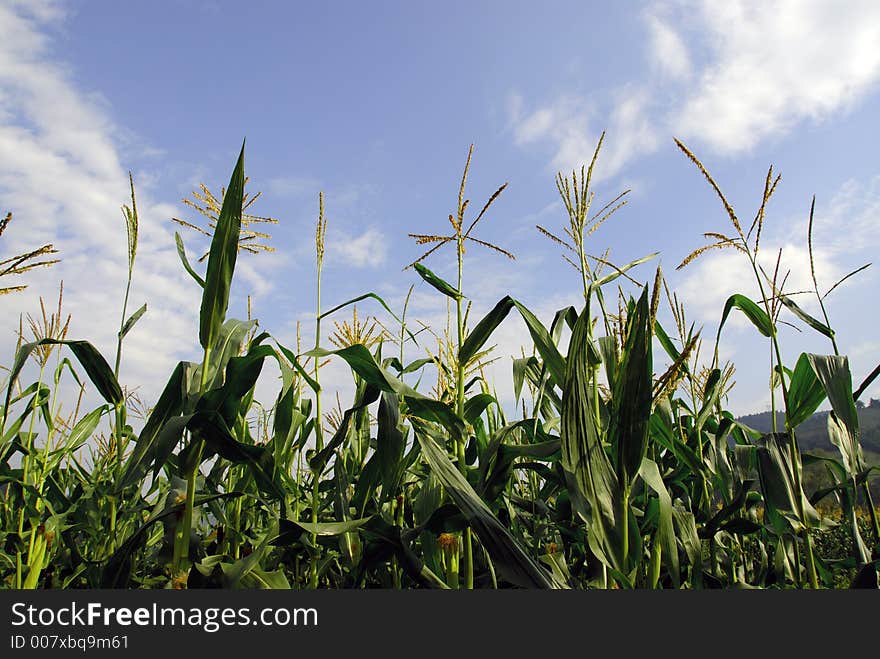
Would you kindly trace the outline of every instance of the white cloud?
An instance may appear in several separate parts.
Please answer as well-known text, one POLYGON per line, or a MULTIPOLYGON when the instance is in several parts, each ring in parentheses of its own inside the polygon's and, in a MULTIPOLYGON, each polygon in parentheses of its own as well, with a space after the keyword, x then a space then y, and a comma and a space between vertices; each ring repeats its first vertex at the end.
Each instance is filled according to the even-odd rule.
MULTIPOLYGON (((576 96, 563 96, 524 114, 526 102, 520 95, 513 94, 508 104, 510 124, 515 145, 523 147, 549 143, 552 153, 549 167, 554 171, 570 172, 590 163, 602 131, 601 116, 595 104, 585 98, 576 96)), ((614 94, 608 116, 608 138, 604 143, 592 178, 598 183, 616 174, 632 157, 655 148, 657 143, 656 132, 646 113, 650 98, 645 88, 633 85, 622 87, 614 94)))
MULTIPOLYGON (((696 319, 716 327, 725 302, 732 293, 741 293, 756 301, 762 300, 751 265, 745 255, 732 249, 719 252, 709 252, 684 268, 685 276, 675 287, 680 299, 688 309, 695 312, 696 319)), ((813 290, 808 250, 804 246, 764 239, 757 260, 767 275, 772 276, 776 265, 778 250, 782 249, 778 280, 780 284, 788 272, 784 290, 806 311, 817 314, 818 308, 814 294, 806 295, 794 293, 813 290)), ((814 247, 814 263, 818 281, 836 281, 844 273, 833 252, 824 248, 814 247)), ((747 327, 749 321, 739 314, 731 316, 727 324, 732 326, 747 327)), ((772 294, 769 284, 763 283, 764 290, 767 295, 772 294)), ((785 312, 781 317, 792 322, 792 317, 785 312)))
MULTIPOLYGON (((813 262, 811 266, 807 242, 808 213, 784 219, 774 228, 765 228, 760 247, 759 262, 767 273, 773 273, 778 249, 782 248, 780 275, 791 271, 786 287, 787 291, 813 290, 811 267, 815 269, 820 292, 824 294, 847 273, 871 260, 873 251, 880 246, 880 176, 874 176, 866 185, 854 180, 845 181, 826 203, 817 200, 814 216, 813 235, 813 262)), ((717 323, 723 304, 730 294, 737 292, 759 299, 752 269, 745 255, 730 249, 707 252, 682 270, 682 277, 676 287, 680 297, 702 322, 717 323)), ((808 313, 819 314, 815 294, 794 297, 808 313)), ((860 277, 871 276, 869 272, 845 281, 837 291, 858 283, 860 277)), ((734 323, 744 327, 747 321, 741 320, 734 323)))
MULTIPOLYGON (((119 206, 131 203, 127 172, 122 163, 117 137, 127 133, 113 124, 105 105, 75 86, 65 66, 51 59, 45 21, 64 17, 55 3, 25 3, 0 5, 0 32, 7 36, 0 43, 0 85, 4 112, 0 113, 0 185, 6 210, 15 215, 0 243, 4 257, 44 243, 54 243, 62 262, 53 267, 25 274, 26 292, 0 297, 0 315, 10 326, 20 313, 38 314, 41 295, 52 308, 61 279, 64 283, 64 312, 73 315, 68 338, 90 340, 112 365, 127 273, 125 226, 119 206)), ((126 338, 120 379, 123 385, 140 385, 144 401, 152 402, 178 359, 199 359, 197 324, 200 292, 178 263, 170 219, 176 208, 154 198, 145 174, 134 173, 140 222, 139 242, 128 314, 147 302, 148 311, 126 338)), ((12 332, 0 336, 0 363, 11 363, 15 342, 12 332)), ((252 283, 259 281, 258 274, 246 266, 252 283)))
POLYGON ((688 35, 704 42, 710 53, 694 87, 686 91, 684 104, 673 114, 672 125, 684 138, 697 138, 723 153, 737 153, 749 150, 761 140, 786 133, 802 119, 821 120, 852 105, 857 99, 876 85, 880 72, 880 5, 872 0, 848 2, 844 5, 820 1, 783 0, 776 2, 699 2, 697 10, 699 35, 688 35))
POLYGON ((663 20, 655 14, 649 12, 645 19, 649 29, 651 42, 650 49, 652 60, 652 64, 661 74, 673 79, 685 79, 690 76, 692 68, 688 50, 681 37, 663 20))
POLYGON ((42 22, 50 22, 57 21, 65 17, 67 12, 62 0, 7 0, 7 4, 21 13, 32 16, 42 22))
POLYGON ((387 239, 382 231, 374 227, 368 227, 364 232, 356 236, 352 236, 344 232, 328 229, 327 236, 327 252, 328 260, 334 260, 356 268, 376 268, 384 264, 387 258, 388 250, 387 239))
POLYGON ((646 87, 630 86, 617 91, 609 127, 607 146, 603 144, 603 152, 606 157, 603 168, 608 176, 621 171, 630 159, 639 155, 653 152, 658 147, 660 140, 656 127, 650 117, 651 103, 651 93, 646 87))
MULTIPOLYGON (((849 180, 825 203, 817 200, 813 234, 813 263, 820 292, 824 294, 846 274, 871 260, 880 242, 880 175, 865 184, 849 180)), ((670 285, 684 304, 689 320, 705 327, 702 337, 713 341, 725 300, 733 293, 742 293, 759 303, 760 297, 752 269, 745 255, 731 250, 707 252, 680 272, 669 274, 670 285)), ((872 331, 875 321, 874 306, 864 304, 874 290, 876 273, 871 268, 844 281, 825 302, 831 325, 837 330, 836 341, 841 354, 849 355, 855 386, 876 364, 876 343, 872 331)), ((769 359, 763 339, 740 311, 732 311, 722 337, 722 360, 733 358, 740 370, 736 378, 739 382, 731 397, 735 410, 746 411, 762 410, 770 403, 766 388, 766 373, 755 365, 769 359)), ((808 217, 806 212, 773 223, 762 238, 759 261, 767 273, 773 273, 778 249, 783 249, 779 276, 791 271, 785 287, 786 292, 813 290, 810 258, 806 241, 808 217)), ((785 350, 824 352, 830 349, 826 339, 808 328, 788 310, 783 309, 779 318, 801 329, 801 334, 782 326, 780 332, 789 335, 792 340, 783 340, 783 357, 789 365, 798 352, 785 354, 785 350)), ((819 319, 824 317, 813 292, 791 297, 808 313, 819 319)), ((868 395, 875 395, 879 385, 875 384, 868 395)))
POLYGON ((814 222, 814 233, 821 242, 838 252, 845 252, 880 247, 880 175, 874 177, 866 184, 862 184, 855 180, 846 181, 829 201, 818 209, 814 222))
POLYGON ((722 154, 747 152, 763 140, 783 136, 804 120, 820 121, 849 108, 877 86, 880 75, 880 5, 872 0, 849 2, 845 6, 814 0, 783 0, 767 2, 693 0, 688 2, 655 3, 641 15, 648 38, 644 54, 654 78, 639 73, 604 95, 569 94, 528 102, 521 90, 510 94, 507 105, 509 125, 515 145, 528 148, 546 144, 551 148, 550 168, 566 170, 589 161, 602 127, 608 128, 608 138, 597 174, 599 179, 615 175, 634 159, 656 151, 663 133, 704 144, 722 154))

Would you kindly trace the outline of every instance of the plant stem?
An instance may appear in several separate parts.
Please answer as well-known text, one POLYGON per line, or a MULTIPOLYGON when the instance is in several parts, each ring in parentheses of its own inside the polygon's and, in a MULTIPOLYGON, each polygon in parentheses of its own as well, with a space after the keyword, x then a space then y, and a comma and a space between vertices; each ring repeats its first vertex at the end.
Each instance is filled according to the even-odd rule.
POLYGON ((621 564, 624 569, 627 564, 629 555, 629 539, 628 528, 630 491, 629 487, 624 487, 622 491, 620 511, 619 515, 620 527, 619 532, 620 534, 621 564))
MULTIPOLYGON (((457 347, 459 356, 464 342, 464 323, 462 307, 463 257, 464 248, 463 237, 459 235, 457 243, 457 262, 458 268, 456 306, 457 328, 457 347)), ((473 552, 472 531, 469 526, 464 532, 464 588, 473 590, 473 552)), ((465 365, 457 357, 456 400, 456 412, 460 419, 464 419, 464 389, 465 365)), ((462 474, 466 476, 466 468, 465 443, 467 439, 465 435, 458 443, 457 449, 459 469, 462 474)))
MULTIPOLYGON (((178 526, 175 541, 173 564, 175 575, 179 573, 184 564, 189 558, 190 535, 192 526, 195 491, 199 469, 204 448, 204 441, 199 437, 194 435, 190 438, 195 444, 194 456, 190 467, 187 473, 187 488, 183 516, 181 522, 178 526)), ((212 350, 210 346, 205 346, 203 356, 199 392, 200 396, 204 393, 208 383, 208 367, 212 350)))
MULTIPOLYGON (((29 476, 31 457, 31 453, 33 449, 33 432, 36 419, 37 409, 36 405, 32 412, 27 436, 27 450, 22 462, 22 484, 27 485, 29 476)), ((16 550, 16 588, 21 590, 22 586, 22 552, 20 548, 16 550)), ((18 526, 18 535, 20 539, 23 536, 25 507, 23 504, 19 513, 18 526)), ((39 395, 42 384, 45 366, 45 362, 41 362, 34 402, 39 395)), ((24 497, 24 490, 21 495, 24 497)))
POLYGON ((115 362, 114 375, 118 378, 121 361, 122 347, 123 340, 122 331, 123 331, 126 318, 127 307, 129 299, 132 272, 129 269, 129 274, 125 291, 122 313, 122 317, 120 323, 120 328, 117 337, 117 342, 115 362))
MULTIPOLYGON (((791 455, 793 476, 799 516, 804 519, 802 500, 803 491, 801 477, 801 458, 794 427, 791 423, 791 415, 789 407, 789 397, 784 375, 783 363, 772 312, 771 308, 758 272, 755 255, 749 251, 749 256, 766 312, 771 324, 771 342, 772 346, 771 363, 773 368, 772 360, 775 356, 775 362, 779 367, 779 375, 785 413, 785 423, 789 441, 789 447, 791 455)), ((818 583, 811 539, 811 529, 807 526, 804 531, 806 556, 808 576, 812 588, 817 589, 818 583)), ((774 407, 773 418, 775 433, 775 409, 774 407)), ((773 390, 771 386, 771 401, 773 394, 773 390)), ((795 542, 795 551, 797 554, 797 546, 795 542)))

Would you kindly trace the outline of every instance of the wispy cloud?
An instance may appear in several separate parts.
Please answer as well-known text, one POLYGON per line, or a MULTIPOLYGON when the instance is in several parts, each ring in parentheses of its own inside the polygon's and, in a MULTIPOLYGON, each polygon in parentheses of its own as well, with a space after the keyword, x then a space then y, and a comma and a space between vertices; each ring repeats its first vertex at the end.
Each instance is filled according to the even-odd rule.
MULTIPOLYGON (((768 275, 772 275, 780 249, 779 280, 788 275, 784 289, 807 313, 825 320, 814 291, 813 270, 821 296, 834 289, 825 303, 841 354, 848 355, 856 384, 877 362, 869 353, 873 340, 874 308, 864 303, 873 295, 877 274, 872 267, 848 278, 849 273, 872 261, 880 240, 880 176, 875 176, 866 183, 851 180, 844 182, 827 201, 817 200, 814 214, 812 259, 808 247, 809 210, 773 219, 764 226, 758 262, 768 275)), ((730 250, 707 252, 680 272, 669 273, 670 283, 685 306, 690 320, 705 328, 703 338, 715 335, 725 301, 733 293, 743 294, 760 303, 761 297, 752 268, 744 254, 730 250)), ((766 345, 744 315, 735 311, 728 319, 721 345, 721 360, 733 359, 740 371, 736 378, 739 383, 731 397, 732 408, 744 412, 764 409, 770 402, 766 387, 766 372, 756 365, 767 359, 766 345)), ((783 341, 783 358, 789 366, 801 351, 824 353, 831 350, 826 339, 810 329, 784 307, 779 318, 795 327, 780 326, 780 331, 794 339, 783 341)), ((876 382, 866 396, 874 396, 879 389, 876 382)), ((765 293, 772 294, 770 286, 764 282, 765 293)))
MULTIPOLYGON (((875 176, 866 185, 853 180, 846 181, 826 203, 817 202, 814 216, 813 237, 813 261, 811 265, 807 244, 808 212, 795 217, 784 218, 774 226, 766 227, 759 254, 759 262, 767 273, 772 273, 775 267, 778 250, 782 250, 780 273, 790 272, 786 291, 813 290, 812 272, 814 268, 821 293, 825 293, 846 274, 870 261, 874 251, 880 244, 880 176, 875 176)), ((682 271, 683 276, 676 287, 683 301, 696 312, 701 321, 716 324, 725 300, 731 293, 740 292, 759 300, 753 272, 745 256, 732 250, 706 253, 682 271)), ((808 312, 819 314, 815 294, 794 297, 808 312)), ((849 279, 837 290, 860 283, 869 272, 857 278, 849 279)))
POLYGON ((619 172, 634 154, 655 148, 658 139, 646 113, 649 98, 644 88, 633 86, 620 88, 614 96, 611 109, 603 116, 599 107, 584 98, 576 96, 564 96, 528 110, 525 98, 517 93, 512 94, 508 102, 509 120, 515 144, 522 147, 549 145, 551 157, 547 167, 553 171, 570 171, 590 162, 603 128, 602 117, 607 116, 608 131, 616 137, 606 142, 600 157, 602 163, 593 174, 597 182, 608 178, 619 172))
MULTIPOLYGON (((760 296, 751 266, 744 254, 731 250, 707 254, 685 268, 686 275, 676 287, 679 297, 696 316, 698 320, 717 326, 726 299, 733 293, 743 294, 760 301, 760 296)), ((793 295, 798 292, 812 290, 811 267, 807 248, 801 244, 780 242, 767 238, 759 253, 758 262, 767 274, 772 276, 776 265, 778 250, 782 250, 779 280, 789 273, 785 289, 800 306, 812 313, 817 313, 817 306, 814 295, 793 295)), ((845 274, 834 253, 824 248, 816 248, 813 255, 817 278, 821 281, 833 283, 845 274)), ((749 324, 739 314, 729 320, 730 325, 744 327, 749 324)), ((765 291, 770 295, 770 288, 765 284, 765 291)), ((793 320, 786 312, 784 319, 793 320)))
POLYGON ((648 12, 645 16, 645 21, 649 30, 651 61, 653 67, 662 75, 668 78, 679 80, 687 79, 692 74, 692 66, 688 49, 680 35, 664 20, 654 13, 648 12))
MULTIPOLYGON (((51 242, 59 249, 62 261, 55 267, 29 273, 26 292, 0 298, 0 317, 13 320, 20 312, 35 314, 39 309, 38 297, 54 300, 61 279, 64 283, 65 312, 72 314, 69 338, 90 340, 112 364, 127 272, 125 228, 120 206, 131 203, 128 178, 117 136, 127 134, 111 118, 105 103, 95 103, 93 95, 75 85, 66 67, 52 58, 46 31, 65 15, 57 3, 25 2, 0 5, 0 83, 4 111, 0 115, 0 186, 6 210, 14 212, 14 220, 1 240, 4 255, 30 245, 51 242)), ((139 241, 129 314, 146 301, 149 310, 126 338, 121 383, 143 383, 145 401, 155 397, 176 360, 197 356, 197 313, 200 291, 181 269, 176 253, 170 218, 180 210, 155 198, 146 182, 151 176, 134 172, 140 221, 139 241)), ((16 339, 11 332, 0 336, 1 362, 10 363, 16 339)), ((258 282, 258 274, 252 272, 251 283, 258 282)), ((125 158, 142 155, 128 152, 125 158)))
POLYGON ((841 253, 880 247, 880 174, 865 183, 851 179, 846 181, 827 203, 820 206, 815 218, 814 230, 821 238, 823 242, 836 252, 841 253))
POLYGON ((806 119, 820 120, 849 107, 877 84, 880 73, 880 4, 871 1, 847 3, 845 8, 833 3, 798 0, 784 0, 777 2, 700 2, 697 7, 699 34, 688 33, 682 38, 701 41, 710 53, 694 87, 687 90, 684 103, 674 114, 672 124, 684 138, 697 138, 723 153, 738 153, 750 149, 761 140, 787 133, 800 121, 806 119))
POLYGON ((821 121, 850 108, 879 84, 880 67, 880 4, 869 1, 847 3, 845 11, 833 3, 792 0, 765 2, 695 0, 686 2, 655 2, 642 13, 642 22, 648 38, 644 56, 652 76, 644 76, 644 67, 604 96, 570 93, 550 99, 529 99, 521 89, 512 93, 506 106, 513 143, 524 148, 550 148, 549 168, 566 170, 589 160, 601 129, 608 128, 609 138, 597 177, 611 177, 637 158, 654 152, 671 134, 705 146, 721 154, 733 155, 748 151, 764 140, 782 137, 804 120, 821 121))
POLYGON ((388 252, 388 240, 382 231, 375 227, 369 227, 358 235, 351 235, 339 230, 332 232, 328 231, 327 248, 328 261, 333 261, 357 268, 376 268, 385 264, 388 252))

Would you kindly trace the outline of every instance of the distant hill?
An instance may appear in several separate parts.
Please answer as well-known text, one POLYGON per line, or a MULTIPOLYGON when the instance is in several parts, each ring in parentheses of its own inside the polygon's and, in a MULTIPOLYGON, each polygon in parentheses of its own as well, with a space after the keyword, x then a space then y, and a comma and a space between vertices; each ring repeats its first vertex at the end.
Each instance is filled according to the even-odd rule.
MULTIPOLYGON (((824 450, 836 450, 828 438, 827 425, 828 411, 816 413, 797 427, 796 432, 799 445, 802 451, 824 450)), ((880 400, 872 399, 869 405, 858 409, 862 451, 880 453, 880 400)), ((740 417, 738 421, 761 432, 770 432, 772 428, 772 417, 771 412, 764 412, 740 417)), ((777 429, 784 429, 784 413, 777 410, 777 429)))
MULTIPOLYGON (((798 443, 801 451, 840 459, 838 449, 830 442, 827 429, 828 411, 816 413, 797 427, 796 432, 798 443)), ((860 441, 865 461, 868 465, 880 465, 880 400, 871 399, 869 406, 857 408, 860 427, 860 441)), ((814 464, 805 468, 804 490, 809 494, 832 483, 819 464, 814 464)), ((772 416, 770 412, 764 412, 741 417, 736 420, 747 426, 762 432, 770 432, 772 428, 772 416)), ((869 481, 875 505, 880 504, 880 479, 874 471, 869 481)), ((784 413, 777 411, 777 429, 784 430, 784 413)))

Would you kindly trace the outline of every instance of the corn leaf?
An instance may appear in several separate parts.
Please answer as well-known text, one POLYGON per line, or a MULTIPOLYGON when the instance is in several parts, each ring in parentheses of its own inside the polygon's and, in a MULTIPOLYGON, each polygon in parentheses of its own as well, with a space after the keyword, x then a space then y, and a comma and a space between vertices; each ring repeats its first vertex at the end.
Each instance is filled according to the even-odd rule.
POLYGON ((794 370, 791 374, 788 390, 788 406, 791 426, 795 427, 811 416, 826 397, 825 388, 821 381, 817 378, 809 357, 806 353, 802 353, 799 357, 794 370))
POLYGON ((721 331, 729 315, 733 308, 739 308, 758 330, 763 335, 770 338, 774 333, 774 328, 772 323, 765 311, 761 309, 758 305, 746 296, 739 294, 734 294, 729 297, 725 304, 718 330, 718 337, 720 337, 721 331))
POLYGON ((455 300, 459 300, 464 297, 457 289, 434 273, 421 263, 415 263, 414 267, 420 276, 430 285, 443 294, 455 300))
POLYGON ((399 465, 403 457, 405 446, 405 438, 399 427, 400 420, 398 396, 384 391, 381 396, 377 415, 376 456, 382 487, 382 496, 384 500, 396 490, 399 471, 399 465))
POLYGON ((639 474, 654 492, 658 495, 659 507, 659 521, 653 542, 659 542, 663 550, 662 554, 669 573, 675 587, 678 588, 680 584, 680 573, 678 552, 673 520, 673 513, 671 497, 664 483, 657 464, 650 459, 644 458, 640 467, 639 474))
POLYGON ((513 536, 479 497, 470 484, 449 459, 444 450, 439 447, 426 426, 417 423, 415 434, 427 463, 466 518, 488 552, 498 572, 511 583, 526 588, 565 588, 564 584, 558 582, 526 553, 513 536))
POLYGON ((832 407, 834 418, 829 415, 829 428, 831 439, 838 447, 851 474, 862 470, 862 458, 861 454, 859 420, 852 392, 852 380, 847 356, 830 355, 826 356, 810 354, 808 358, 818 380, 822 383, 832 407))
POLYGON ((586 346, 589 319, 586 313, 582 313, 575 326, 569 346, 563 392, 560 430, 562 466, 575 509, 587 523, 590 548, 608 567, 624 575, 630 573, 631 565, 625 564, 622 554, 623 540, 620 533, 620 515, 623 504, 623 491, 617 474, 605 451, 596 418, 590 382, 590 369, 586 346))
POLYGON ((617 375, 612 402, 613 412, 610 433, 611 444, 617 448, 617 467, 618 477, 622 485, 629 487, 639 470, 646 452, 652 404, 652 338, 649 313, 648 288, 645 287, 635 309, 635 314, 629 317, 627 334, 619 365, 616 370, 617 375))
POLYGON ((614 271, 591 282, 589 286, 590 293, 596 291, 606 284, 612 282, 632 268, 648 261, 658 256, 659 252, 656 252, 630 262, 621 267, 611 266, 614 271))
MULTIPOLYGON (((70 348, 84 369, 101 396, 112 405, 120 405, 123 401, 122 391, 111 368, 103 357, 91 343, 81 340, 65 340, 43 339, 36 342, 23 344, 17 351, 9 376, 5 401, 4 410, 9 410, 12 388, 31 353, 39 346, 50 345, 65 345, 70 348)), ((4 422, 6 412, 4 411, 4 422)))
POLYGON ((135 324, 147 311, 147 304, 145 303, 127 319, 118 335, 120 338, 124 338, 129 332, 135 324))
POLYGON ((121 490, 140 480, 146 472, 155 455, 156 442, 160 432, 164 426, 170 419, 179 415, 183 409, 186 393, 186 369, 194 366, 185 362, 178 363, 146 421, 139 435, 135 446, 126 463, 122 478, 117 485, 117 489, 121 490))
POLYGON ((200 311, 200 326, 199 337, 201 345, 206 350, 212 348, 225 319, 231 286, 239 245, 244 187, 244 143, 225 194, 210 247, 203 294, 200 311))
POLYGON ((191 266, 186 255, 184 243, 178 232, 175 232, 175 240, 178 254, 184 268, 203 290, 205 287, 205 281, 191 266))
POLYGON ((812 328, 821 334, 829 338, 834 338, 834 332, 832 328, 805 312, 788 296, 780 294, 779 299, 792 313, 812 328))

